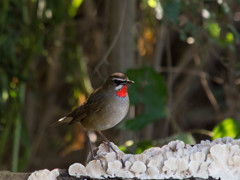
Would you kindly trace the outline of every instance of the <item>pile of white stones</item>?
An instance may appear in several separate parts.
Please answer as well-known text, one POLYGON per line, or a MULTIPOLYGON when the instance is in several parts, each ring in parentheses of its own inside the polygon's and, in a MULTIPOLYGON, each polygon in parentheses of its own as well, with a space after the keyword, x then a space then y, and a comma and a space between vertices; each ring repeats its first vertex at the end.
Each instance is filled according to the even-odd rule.
MULTIPOLYGON (((240 180, 240 140, 235 140, 228 137, 226 138, 217 139, 211 142, 207 140, 193 146, 186 144, 181 141, 173 141, 162 147, 154 147, 149 149, 138 155, 126 154, 119 150, 117 146, 113 144, 112 145, 118 154, 118 159, 114 151, 109 152, 107 147, 104 143, 99 146, 96 157, 97 160, 92 160, 85 166, 79 163, 75 163, 70 166, 68 170, 69 175, 77 177, 83 176, 87 176, 100 179, 112 177, 128 178, 132 178, 136 177, 140 179, 166 179, 170 178, 181 179, 193 177, 197 177, 206 179, 212 177, 216 179, 220 178, 222 180, 228 179, 235 180, 240 180)), ((48 177, 52 180, 55 178, 53 174, 57 177, 56 170, 49 171, 49 176, 46 176, 45 179, 48 177)), ((41 175, 40 171, 36 171, 29 176, 29 180, 36 179, 37 175, 35 174, 41 175)), ((46 175, 46 170, 44 170, 46 175)))

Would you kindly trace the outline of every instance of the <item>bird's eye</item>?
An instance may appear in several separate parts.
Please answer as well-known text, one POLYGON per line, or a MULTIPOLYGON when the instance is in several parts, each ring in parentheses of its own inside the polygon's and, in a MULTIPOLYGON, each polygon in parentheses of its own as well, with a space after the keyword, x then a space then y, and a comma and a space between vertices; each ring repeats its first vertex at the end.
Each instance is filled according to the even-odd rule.
POLYGON ((114 80, 114 83, 117 85, 119 85, 123 82, 119 80, 118 80, 114 80))
POLYGON ((126 82, 128 81, 124 80, 115 79, 113 80, 116 86, 120 85, 124 85, 128 83, 126 82))

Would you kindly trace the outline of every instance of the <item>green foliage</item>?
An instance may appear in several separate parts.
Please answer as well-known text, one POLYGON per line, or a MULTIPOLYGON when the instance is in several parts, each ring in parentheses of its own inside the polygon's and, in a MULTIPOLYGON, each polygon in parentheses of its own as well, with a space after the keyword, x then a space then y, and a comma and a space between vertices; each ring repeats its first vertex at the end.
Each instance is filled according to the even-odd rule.
POLYGON ((216 22, 208 22, 207 24, 206 22, 207 29, 209 34, 212 41, 216 43, 222 47, 226 47, 230 45, 233 45, 234 41, 234 36, 232 32, 226 31, 228 32, 223 32, 223 30, 221 26, 216 22))
POLYGON ((148 149, 154 146, 153 141, 151 140, 145 140, 137 142, 135 142, 131 140, 128 141, 124 143, 126 144, 122 144, 124 145, 119 146, 119 149, 125 153, 129 153, 140 154, 147 149, 148 149))
POLYGON ((137 146, 135 154, 136 152, 136 154, 140 154, 147 149, 148 149, 154 146, 152 142, 153 141, 147 140, 149 141, 141 141, 137 143, 137 146))
MULTIPOLYGON (((2 85, 4 85, 2 89, 2 97, 5 96, 1 102, 2 108, 0 121, 4 128, 0 129, 2 136, 0 136, 0 165, 3 160, 4 154, 11 145, 8 142, 12 141, 12 145, 13 149, 12 154, 12 171, 17 171, 22 166, 19 166, 19 155, 21 143, 21 138, 23 142, 27 142, 23 145, 23 149, 27 151, 23 151, 26 160, 28 159, 30 153, 24 153, 27 152, 30 147, 29 140, 26 129, 23 129, 26 131, 22 132, 22 127, 25 123, 23 120, 23 111, 25 96, 25 84, 21 82, 18 82, 17 78, 15 78, 10 82, 8 78, 4 74, 0 79, 2 81, 2 85), (24 132, 24 140, 21 137, 24 132)), ((22 165, 25 166, 27 161, 25 161, 22 165)))
POLYGON ((179 21, 179 14, 181 5, 181 1, 179 0, 167 0, 169 1, 164 1, 163 7, 164 13, 164 18, 175 24, 177 24, 179 21))
POLYGON ((182 141, 186 144, 195 144, 196 142, 192 134, 187 132, 181 132, 176 134, 175 134, 165 139, 165 140, 167 143, 174 140, 178 140, 182 141))
POLYGON ((212 22, 208 24, 208 29, 210 36, 215 37, 213 38, 218 38, 220 35, 221 28, 220 28, 219 24, 215 22, 212 22))
POLYGON ((180 38, 182 41, 186 41, 186 40, 190 33, 192 35, 190 36, 196 37, 199 32, 199 30, 196 24, 192 22, 188 22, 185 26, 180 32, 180 38))
POLYGON ((148 6, 152 8, 156 8, 157 4, 157 0, 148 0, 147 2, 148 6))
POLYGON ((219 124, 214 127, 213 132, 214 134, 213 139, 215 139, 229 136, 230 137, 235 138, 239 138, 240 136, 240 123, 233 119, 229 118, 228 118, 224 120, 219 124))
POLYGON ((135 81, 135 84, 129 87, 129 95, 131 99, 130 100, 131 104, 136 105, 140 105, 144 106, 144 112, 140 115, 132 119, 127 120, 125 125, 127 129, 134 130, 140 130, 148 124, 151 123, 155 122, 160 119, 166 117, 166 95, 167 97, 165 83, 163 77, 157 73, 151 68, 147 67, 144 67, 140 69, 132 69, 127 71, 126 73, 129 78, 135 81))
MULTIPOLYGON (((4 162, 6 155, 11 156, 7 158, 12 160, 11 164, 6 164, 10 166, 12 171, 24 170, 28 162, 30 156, 31 148, 30 140, 25 119, 24 119, 26 87, 34 87, 35 85, 33 79, 36 74, 32 72, 33 68, 35 62, 46 61, 51 58, 49 53, 56 44, 58 40, 56 36, 56 30, 67 20, 71 20, 67 13, 66 13, 71 4, 71 2, 61 0, 56 3, 52 1, 29 1, 25 0, 21 1, 15 0, 4 0, 0 2, 0 108, 0 167, 4 162)), ((73 51, 69 45, 66 49, 70 54, 73 51)), ((81 4, 72 3, 76 9, 81 4)), ((76 56, 71 58, 76 59, 76 56)))
POLYGON ((171 141, 178 140, 182 141, 186 144, 190 144, 192 145, 196 143, 196 142, 191 133, 181 132, 160 140, 144 140, 136 142, 130 140, 126 142, 123 145, 119 146, 120 150, 126 153, 130 153, 139 154, 148 149, 152 147, 158 146, 162 146, 169 143, 171 141))
POLYGON ((229 31, 226 35, 226 38, 225 39, 227 43, 233 43, 234 39, 234 37, 232 33, 230 32, 229 31))
POLYGON ((71 6, 70 6, 68 10, 70 17, 74 17, 76 14, 78 9, 82 3, 83 0, 72 0, 71 6))

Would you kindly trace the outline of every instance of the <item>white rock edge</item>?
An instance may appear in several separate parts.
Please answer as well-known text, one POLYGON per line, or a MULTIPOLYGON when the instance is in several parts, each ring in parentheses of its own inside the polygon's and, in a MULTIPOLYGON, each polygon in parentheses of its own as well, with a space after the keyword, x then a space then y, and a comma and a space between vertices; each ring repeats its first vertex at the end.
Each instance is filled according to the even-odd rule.
POLYGON ((35 171, 32 173, 31 174, 28 178, 28 180, 56 180, 57 178, 60 174, 58 169, 53 169, 55 170, 50 171, 47 169, 42 169, 44 170, 35 171))
MULTIPOLYGON (((181 179, 195 177, 206 179, 210 177, 223 180, 240 180, 240 140, 236 140, 229 137, 222 138, 211 141, 207 140, 193 146, 186 144, 179 140, 170 142, 166 145, 162 147, 154 147, 149 149, 138 155, 124 154, 117 146, 112 143, 113 148, 117 151, 119 158, 117 160, 114 152, 108 152, 108 147, 104 143, 99 146, 96 156, 99 160, 92 160, 85 166, 79 163, 74 163, 68 168, 69 175, 78 177, 83 176, 88 176, 101 179, 109 177, 131 178, 136 177, 142 179, 165 179, 170 178, 181 179)), ((46 170, 35 171, 29 176, 28 180, 42 179, 55 180, 59 173, 55 170, 51 171, 44 169, 46 170)))

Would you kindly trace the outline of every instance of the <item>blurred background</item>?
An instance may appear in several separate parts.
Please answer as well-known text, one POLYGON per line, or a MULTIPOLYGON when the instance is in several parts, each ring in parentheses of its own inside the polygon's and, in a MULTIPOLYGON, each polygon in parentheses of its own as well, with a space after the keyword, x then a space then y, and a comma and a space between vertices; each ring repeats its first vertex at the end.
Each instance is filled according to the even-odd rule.
MULTIPOLYGON (((152 146, 161 146, 175 139, 182 140, 186 143, 194 144, 206 139, 210 140, 221 137, 228 136, 238 139, 240 132, 240 1, 220 0, 167 0, 60 0, 56 1, 38 0, 0 0, 0 170, 29 171, 46 168, 67 168, 71 163, 78 162, 85 163, 89 149, 84 130, 78 125, 52 127, 48 126, 85 101, 91 92, 105 81, 109 74, 119 71, 127 74, 130 79, 136 82, 128 88, 131 104, 129 113, 123 122, 116 127, 103 133, 124 151, 130 153, 139 153, 152 146)), ((102 142, 102 138, 92 132, 91 136, 95 146, 102 142)))

